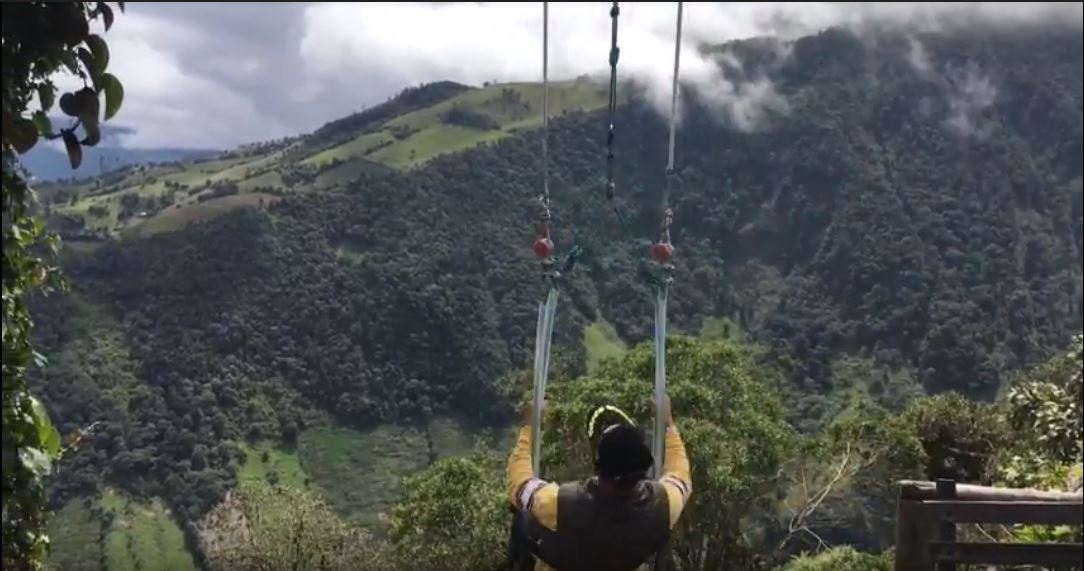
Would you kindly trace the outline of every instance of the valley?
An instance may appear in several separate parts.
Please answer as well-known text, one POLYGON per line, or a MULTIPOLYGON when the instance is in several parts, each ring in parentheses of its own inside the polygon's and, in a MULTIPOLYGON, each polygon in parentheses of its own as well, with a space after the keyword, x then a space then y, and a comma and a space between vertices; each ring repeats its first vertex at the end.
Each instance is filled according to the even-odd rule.
MULTIPOLYGON (((227 501, 246 494, 310 500, 329 537, 388 550, 386 560, 494 563, 484 557, 506 541, 507 506, 501 489, 515 407, 528 392, 537 304, 546 289, 531 253, 540 183, 541 86, 532 82, 468 86, 445 81, 409 88, 387 101, 306 134, 247 146, 214 157, 128 167, 75 183, 41 185, 42 215, 64 241, 59 260, 71 287, 33 300, 35 346, 49 362, 31 373, 36 390, 66 442, 87 431, 48 482, 57 569, 210 569, 205 537, 236 538, 207 517, 243 522, 239 536, 280 543, 307 512, 265 513, 275 528, 248 522, 260 509, 227 501), (451 521, 480 530, 466 539, 448 531, 451 521)), ((965 481, 1014 483, 986 445, 1009 449, 1006 393, 1029 375, 1070 379, 1064 357, 1080 343, 1083 220, 1080 211, 1082 54, 1080 34, 888 35, 875 42, 835 29, 786 43, 740 41, 718 46, 720 68, 749 89, 768 80, 786 107, 758 108, 755 129, 693 90, 684 97, 674 198, 677 271, 669 305, 676 414, 687 416, 703 505, 681 533, 683 545, 708 545, 728 569, 754 570, 752 553, 773 551, 802 487, 789 468, 829 475, 835 458, 860 465, 817 530, 879 554, 890 545, 891 479, 949 474, 965 481), (998 86, 998 97, 983 106, 959 104, 963 79, 981 77, 998 86), (762 538, 712 514, 754 513, 762 538), (908 56, 912 42, 922 42, 934 74, 918 69, 908 56), (958 113, 982 130, 961 133, 958 113)), ((648 417, 653 271, 646 249, 656 234, 668 125, 637 86, 623 83, 616 148, 618 192, 605 197, 605 86, 586 78, 551 85, 551 173, 558 254, 579 245, 586 252, 563 274, 552 370, 555 414, 546 460, 562 476, 586 471, 581 428, 593 405, 619 402, 640 420, 648 417)), ((1063 483, 1077 460, 1052 453, 1030 470, 1063 483)))

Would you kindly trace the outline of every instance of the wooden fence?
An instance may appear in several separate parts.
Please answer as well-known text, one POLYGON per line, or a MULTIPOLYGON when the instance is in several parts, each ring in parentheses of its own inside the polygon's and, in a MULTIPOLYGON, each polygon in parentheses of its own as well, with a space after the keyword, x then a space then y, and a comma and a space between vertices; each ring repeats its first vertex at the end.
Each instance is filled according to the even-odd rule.
POLYGON ((1080 493, 1067 493, 987 487, 959 484, 948 479, 935 482, 903 481, 900 485, 897 521, 896 571, 955 571, 958 564, 1003 566, 1008 565, 1038 565, 1055 569, 1084 569, 1084 547, 1079 543, 1014 543, 957 541, 957 524, 1035 524, 1081 526, 1084 522, 1084 496, 1080 493))

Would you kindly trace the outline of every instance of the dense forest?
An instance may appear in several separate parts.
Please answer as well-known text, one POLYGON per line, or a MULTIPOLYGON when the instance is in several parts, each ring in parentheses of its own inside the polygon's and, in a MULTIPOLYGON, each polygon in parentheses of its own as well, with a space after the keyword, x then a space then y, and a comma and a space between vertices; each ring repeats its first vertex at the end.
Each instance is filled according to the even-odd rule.
MULTIPOLYGON (((1079 32, 863 37, 832 29, 791 43, 757 40, 719 46, 719 65, 737 80, 770 81, 783 102, 743 123, 692 90, 685 96, 674 197, 677 274, 669 309, 678 335, 697 336, 711 323, 724 323, 729 344, 705 348, 689 340, 675 341, 675 411, 691 417, 690 448, 742 472, 734 484, 704 465, 705 508, 695 510, 676 552, 686 569, 752 569, 764 564, 730 514, 715 522, 710 505, 752 511, 781 489, 780 467, 816 454, 795 444, 812 435, 833 454, 847 435, 876 433, 872 447, 902 455, 888 462, 873 453, 867 467, 887 470, 854 482, 869 502, 886 502, 890 478, 946 473, 971 481, 994 481, 984 465, 967 469, 936 455, 940 441, 920 432, 950 412, 981 420, 991 405, 951 399, 913 401, 919 395, 955 392, 986 404, 1002 397, 1016 374, 1067 351, 1084 318, 1082 189, 1082 41, 1079 32), (737 371, 701 388, 692 384, 722 363, 737 371), (856 413, 855 393, 867 396, 868 417, 856 413), (903 409, 909 432, 886 421, 903 409)), ((286 193, 264 209, 242 209, 177 232, 114 240, 63 255, 71 293, 36 300, 36 336, 49 362, 37 375, 43 399, 63 435, 93 427, 50 482, 55 506, 113 485, 137 497, 162 498, 190 533, 235 484, 243 454, 235 444, 272 439, 292 446, 305 428, 327 420, 361 429, 383 423, 417 424, 447 412, 466 415, 479 426, 506 426, 531 356, 536 306, 545 288, 530 252, 541 178, 538 131, 528 131, 410 168, 363 171, 340 191, 286 193)), ((564 276, 557 328, 556 397, 570 407, 564 427, 575 426, 576 399, 612 398, 636 408, 635 391, 646 393, 649 355, 641 349, 592 377, 582 342, 584 327, 605 320, 631 346, 648 340, 652 325, 648 244, 658 223, 666 140, 665 120, 629 86, 632 96, 617 112, 617 222, 604 194, 605 118, 598 112, 568 112, 551 123, 553 199, 559 251, 580 245, 587 254, 564 276)), ((461 86, 443 83, 406 91, 392 103, 317 130, 303 145, 322 150, 367 124, 453 97, 461 86)), ((887 508, 840 505, 832 524, 819 528, 836 542, 883 550, 891 535, 880 523, 859 534, 862 518, 887 508)), ((420 476, 392 526, 395 542, 409 547, 420 524, 404 524, 439 473, 420 476)), ((494 458, 438 465, 462 480, 494 458)), ((788 545, 789 535, 762 521, 760 544, 788 545)), ((1006 428, 998 426, 973 440, 1008 445, 1006 428)), ((554 460, 572 474, 583 459, 561 458, 554 460)), ((474 117, 459 110, 447 121, 474 124, 474 117)))

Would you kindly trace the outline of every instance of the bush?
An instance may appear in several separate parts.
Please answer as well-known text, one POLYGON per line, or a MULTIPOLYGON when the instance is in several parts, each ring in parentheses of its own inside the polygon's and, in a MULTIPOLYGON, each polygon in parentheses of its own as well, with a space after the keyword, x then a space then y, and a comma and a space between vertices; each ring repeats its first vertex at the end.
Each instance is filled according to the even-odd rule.
POLYGON ((499 129, 500 125, 492 118, 473 110, 454 105, 453 107, 441 115, 441 121, 446 124, 482 130, 492 130, 499 129))
POLYGON ((989 483, 994 479, 995 454, 1010 443, 1009 429, 998 406, 972 401, 954 392, 916 400, 906 411, 905 417, 914 427, 928 458, 925 475, 930 479, 947 478, 962 482, 989 483))
POLYGON ((437 571, 467 569, 497 569, 504 561, 510 521, 504 491, 502 459, 484 454, 476 454, 470 457, 443 460, 405 481, 403 499, 393 510, 391 516, 391 537, 401 560, 412 562, 413 568, 437 571))
POLYGON ((780 567, 777 571, 890 571, 892 567, 892 561, 889 553, 878 555, 859 552, 849 547, 837 547, 812 556, 806 555, 801 556, 780 567))

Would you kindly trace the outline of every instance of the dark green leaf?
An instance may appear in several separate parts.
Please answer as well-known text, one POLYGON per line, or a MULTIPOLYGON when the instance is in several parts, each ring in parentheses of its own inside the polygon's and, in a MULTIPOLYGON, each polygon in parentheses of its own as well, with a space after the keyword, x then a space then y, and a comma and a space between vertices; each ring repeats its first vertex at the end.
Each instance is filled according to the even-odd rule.
POLYGON ((18 153, 24 154, 34 147, 38 139, 38 129, 36 125, 32 120, 24 118, 20 118, 15 121, 9 141, 18 153))
POLYGON ((4 141, 6 142, 7 138, 7 134, 11 132, 14 127, 14 116, 5 109, 4 108, 2 115, 2 124, 0 124, 0 133, 4 133, 4 141))
POLYGON ((73 131, 68 129, 62 130, 62 135, 71 166, 74 169, 78 169, 82 160, 82 152, 81 147, 73 131))
POLYGON ((44 111, 40 110, 33 114, 33 120, 39 134, 43 136, 47 136, 51 135, 53 131, 51 121, 48 116, 44 111))
POLYGON ((80 142, 85 146, 95 146, 100 142, 101 138, 100 126, 96 118, 94 120, 88 121, 83 121, 82 125, 85 133, 85 138, 80 142))
POLYGON ((93 54, 85 48, 80 47, 76 50, 77 55, 88 75, 92 78, 96 78, 101 74, 97 72, 97 65, 93 54))
POLYGON ((100 114, 100 105, 97 92, 93 88, 86 87, 75 93, 75 103, 77 111, 77 117, 85 123, 90 121, 97 122, 100 114))
POLYGON ((105 98, 105 120, 111 119, 119 110, 122 104, 124 96, 124 89, 122 83, 116 77, 109 73, 104 73, 101 79, 101 89, 104 90, 105 98))
POLYGON ((74 94, 69 92, 62 95, 59 101, 60 109, 66 114, 73 117, 78 115, 79 111, 76 98, 74 94))
POLYGON ((38 91, 38 95, 40 104, 43 111, 48 111, 54 105, 55 99, 56 87, 50 82, 40 84, 38 91))
POLYGON ((94 61, 97 67, 92 70, 92 76, 96 78, 100 76, 107 69, 110 57, 108 46, 104 39, 100 36, 96 34, 91 34, 86 38, 86 43, 94 57, 94 61))
POLYGON ((70 47, 74 47, 83 42, 89 32, 89 25, 82 7, 79 3, 71 2, 56 3, 57 7, 50 13, 51 17, 55 18, 54 23, 63 41, 70 47))
POLYGON ((71 74, 78 74, 79 70, 78 67, 78 60, 74 53, 65 49, 59 54, 59 58, 71 74))
POLYGON ((114 15, 111 8, 104 2, 100 2, 99 5, 99 10, 103 18, 104 25, 107 32, 111 29, 114 21, 114 15))

